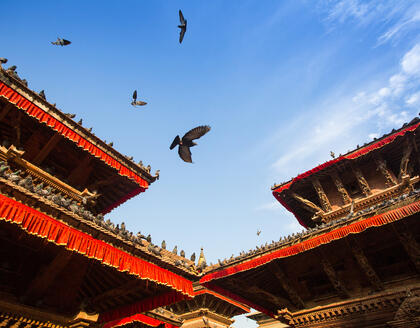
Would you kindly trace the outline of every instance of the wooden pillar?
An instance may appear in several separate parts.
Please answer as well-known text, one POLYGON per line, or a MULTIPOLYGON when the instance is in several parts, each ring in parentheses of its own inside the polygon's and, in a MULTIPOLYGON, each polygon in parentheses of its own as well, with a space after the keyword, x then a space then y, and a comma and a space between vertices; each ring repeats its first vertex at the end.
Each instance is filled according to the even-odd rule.
POLYGON ((351 203, 351 198, 348 193, 344 186, 340 177, 339 176, 338 172, 333 172, 332 174, 332 178, 335 185, 337 189, 341 196, 342 200, 344 204, 348 204, 351 203))

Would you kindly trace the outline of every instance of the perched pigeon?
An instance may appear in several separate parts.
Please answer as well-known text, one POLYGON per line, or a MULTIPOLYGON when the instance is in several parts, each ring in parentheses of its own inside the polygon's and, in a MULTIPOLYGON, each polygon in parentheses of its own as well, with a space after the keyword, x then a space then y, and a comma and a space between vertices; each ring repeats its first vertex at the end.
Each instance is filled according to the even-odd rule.
POLYGON ((165 240, 163 240, 161 246, 162 249, 166 249, 166 244, 165 240))
POLYGON ((179 11, 180 25, 178 25, 178 29, 179 27, 180 29, 179 43, 182 43, 187 27, 187 21, 184 17, 180 9, 179 11))
POLYGON ((69 113, 65 113, 64 115, 72 119, 75 118, 76 114, 69 113))
POLYGON ((6 58, 0 57, 0 64, 3 64, 7 63, 8 60, 6 58))
POLYGON ((261 233, 261 230, 257 230, 257 235, 258 237, 261 233))
POLYGON ((147 104, 148 103, 143 101, 137 100, 137 91, 136 89, 133 93, 133 97, 132 95, 133 101, 131 103, 132 106, 143 106, 147 104))
POLYGON ((180 256, 185 258, 185 254, 184 250, 181 250, 180 255, 180 256))
POLYGON ((9 66, 11 67, 7 68, 6 72, 15 72, 17 68, 17 66, 16 65, 12 65, 14 66, 9 66))
POLYGON ((332 151, 330 151, 330 155, 334 160, 335 157, 335 153, 332 151))
POLYGON ((190 147, 197 145, 193 140, 197 139, 205 134, 210 131, 210 126, 199 126, 194 128, 189 131, 180 139, 179 135, 176 136, 170 146, 171 150, 179 144, 178 153, 182 160, 189 163, 193 163, 192 162, 190 147))
POLYGON ((195 252, 191 255, 190 260, 194 262, 196 258, 195 252))
POLYGON ((177 246, 175 246, 172 252, 173 254, 177 254, 177 246))
POLYGON ((65 39, 57 38, 57 41, 53 42, 50 42, 54 45, 65 46, 71 44, 71 41, 69 41, 65 39))
POLYGON ((45 92, 46 91, 42 90, 39 92, 39 96, 45 100, 46 99, 45 92))

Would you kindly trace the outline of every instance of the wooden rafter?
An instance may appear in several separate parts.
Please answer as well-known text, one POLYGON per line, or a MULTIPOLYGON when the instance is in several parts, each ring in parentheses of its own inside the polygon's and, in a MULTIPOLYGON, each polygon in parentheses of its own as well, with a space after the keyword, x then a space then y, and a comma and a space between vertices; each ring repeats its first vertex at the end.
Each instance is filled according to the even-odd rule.
POLYGON ((334 171, 333 171, 331 176, 334 183, 337 189, 341 196, 342 200, 344 204, 348 204, 351 203, 351 198, 346 190, 342 181, 338 174, 338 172, 334 171))
POLYGON ((69 262, 73 254, 65 249, 61 249, 58 253, 53 260, 45 269, 40 271, 32 281, 29 285, 25 294, 24 298, 30 300, 41 299, 49 287, 55 279, 62 271, 69 262))
POLYGON ((40 151, 37 156, 33 159, 33 164, 39 166, 45 159, 62 138, 59 134, 54 134, 53 136, 45 145, 40 151))
POLYGON ((358 184, 364 196, 368 196, 371 194, 371 190, 369 185, 364 176, 361 170, 357 165, 353 165, 352 168, 358 184))
POLYGON ((14 106, 10 103, 5 103, 7 104, 3 105, 2 110, 0 112, 0 122, 6 117, 9 112, 13 107, 14 106))
POLYGON ((366 256, 363 251, 357 243, 353 239, 353 242, 349 243, 349 247, 350 247, 352 252, 360 267, 368 279, 371 284, 375 289, 375 290, 379 291, 384 289, 383 283, 382 282, 369 262, 366 256))
POLYGON ((324 211, 327 212, 331 211, 332 209, 331 205, 327 196, 319 180, 320 179, 314 178, 310 181, 312 181, 312 184, 317 194, 320 201, 320 203, 324 211))
POLYGON ((326 258, 324 255, 321 261, 322 268, 331 283, 338 294, 341 298, 347 298, 350 296, 344 284, 339 277, 337 273, 330 262, 326 258))
POLYGON ((418 273, 420 273, 420 246, 411 232, 407 230, 403 231, 394 230, 396 233, 401 243, 404 248, 410 259, 414 265, 418 273))
POLYGON ((281 286, 285 291, 288 295, 292 303, 299 309, 305 308, 305 305, 303 301, 300 297, 299 295, 293 287, 290 281, 278 263, 273 263, 273 264, 269 266, 269 270, 272 275, 276 277, 281 286))

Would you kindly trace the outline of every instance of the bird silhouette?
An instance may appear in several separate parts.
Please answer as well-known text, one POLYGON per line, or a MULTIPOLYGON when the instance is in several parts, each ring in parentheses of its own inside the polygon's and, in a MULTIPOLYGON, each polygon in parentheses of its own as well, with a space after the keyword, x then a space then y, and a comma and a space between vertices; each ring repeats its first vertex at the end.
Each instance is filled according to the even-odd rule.
POLYGON ((261 230, 257 230, 257 235, 258 237, 261 233, 261 230))
POLYGON ((187 21, 184 17, 181 10, 179 10, 179 13, 180 25, 178 25, 178 29, 179 27, 180 29, 179 43, 182 43, 187 27, 187 21))
POLYGON ((8 59, 7 61, 7 58, 0 57, 0 67, 2 63, 3 64, 7 63, 8 59))
POLYGON ((39 92, 39 96, 45 100, 46 99, 45 92, 46 91, 42 90, 39 92))
POLYGON ((172 253, 174 254, 177 254, 177 247, 175 244, 175 248, 174 246, 172 253))
POLYGON ((195 252, 191 255, 190 260, 194 262, 196 258, 195 252))
POLYGON ((335 157, 335 153, 332 151, 330 151, 330 155, 334 160, 335 157))
POLYGON ((51 42, 53 45, 64 46, 71 44, 71 41, 65 39, 59 38, 57 36, 57 40, 55 42, 51 42))
POLYGON ((179 144, 178 153, 182 160, 189 163, 193 163, 192 162, 190 147, 197 145, 193 140, 197 139, 205 134, 211 130, 210 126, 199 126, 194 128, 189 131, 181 138, 177 135, 170 146, 171 150, 179 144))
POLYGON ((131 103, 132 106, 143 106, 147 104, 148 103, 143 101, 137 100, 137 91, 136 89, 133 93, 132 97, 133 99, 131 103))

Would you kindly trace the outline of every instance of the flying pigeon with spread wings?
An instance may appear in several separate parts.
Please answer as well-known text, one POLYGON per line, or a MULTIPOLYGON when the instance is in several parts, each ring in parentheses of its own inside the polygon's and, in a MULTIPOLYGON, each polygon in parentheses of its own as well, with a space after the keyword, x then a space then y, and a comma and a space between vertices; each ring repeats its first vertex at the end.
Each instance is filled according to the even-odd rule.
POLYGON ((180 30, 179 43, 182 43, 187 27, 187 21, 184 17, 181 10, 179 10, 179 13, 180 25, 177 26, 181 29, 180 30))
POLYGON ((65 39, 59 38, 56 39, 58 40, 54 42, 50 42, 54 45, 62 46, 66 46, 72 43, 71 42, 71 41, 65 39))
POLYGON ((143 106, 147 104, 148 103, 143 101, 137 100, 137 90, 135 90, 132 97, 133 99, 131 103, 132 106, 143 106))
POLYGON ((190 130, 181 138, 177 135, 170 146, 171 150, 179 144, 178 153, 182 160, 189 163, 192 163, 192 161, 190 148, 198 144, 192 141, 201 137, 205 134, 211 130, 210 126, 199 126, 190 130))

